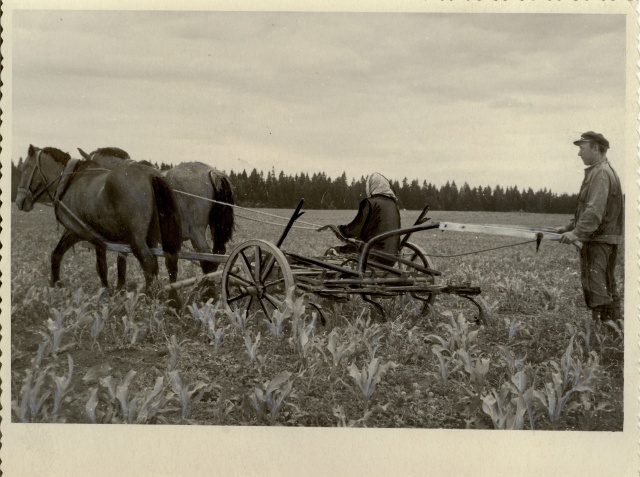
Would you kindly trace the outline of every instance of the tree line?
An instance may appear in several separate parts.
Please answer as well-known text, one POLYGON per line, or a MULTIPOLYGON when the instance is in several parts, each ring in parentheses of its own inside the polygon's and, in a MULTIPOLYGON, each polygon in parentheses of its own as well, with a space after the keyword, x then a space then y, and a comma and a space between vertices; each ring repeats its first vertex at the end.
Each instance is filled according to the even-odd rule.
MULTIPOLYGON (((458 186, 455 181, 448 181, 445 185, 438 187, 424 180, 420 183, 417 179, 410 181, 406 178, 401 181, 392 180, 391 184, 397 194, 399 206, 404 209, 420 210, 428 203, 432 210, 489 211, 508 212, 519 211, 541 213, 574 213, 578 194, 556 194, 546 188, 535 192, 530 188, 520 191, 517 186, 509 187, 494 186, 472 187, 465 182, 462 186, 458 186)), ((277 173, 272 169, 266 173, 254 169, 249 173, 231 171, 228 175, 233 188, 236 204, 247 207, 294 208, 301 198, 305 198, 305 209, 355 209, 361 199, 365 197, 366 176, 348 181, 346 173, 334 179, 330 178, 323 172, 310 174, 302 173, 293 175, 282 172, 277 173)), ((22 162, 21 158, 17 165, 12 162, 11 166, 12 188, 12 201, 15 200, 20 176, 19 167, 22 162)), ((155 164, 157 168, 163 170, 171 168, 170 164, 155 164)))

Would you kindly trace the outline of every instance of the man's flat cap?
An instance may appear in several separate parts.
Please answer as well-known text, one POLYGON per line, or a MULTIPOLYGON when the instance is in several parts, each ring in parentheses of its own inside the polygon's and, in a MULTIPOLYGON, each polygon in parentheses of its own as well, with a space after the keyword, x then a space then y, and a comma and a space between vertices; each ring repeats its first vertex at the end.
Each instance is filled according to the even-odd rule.
POLYGON ((594 142, 608 149, 610 147, 609 142, 602 134, 591 131, 589 131, 582 134, 580 139, 574 142, 575 145, 578 145, 583 142, 594 142))

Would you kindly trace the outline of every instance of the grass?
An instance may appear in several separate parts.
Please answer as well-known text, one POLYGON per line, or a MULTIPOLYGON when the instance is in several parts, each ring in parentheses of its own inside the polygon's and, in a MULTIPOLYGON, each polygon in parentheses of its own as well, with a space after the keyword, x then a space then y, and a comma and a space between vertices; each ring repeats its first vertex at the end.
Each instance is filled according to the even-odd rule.
MULTIPOLYGON (((322 327, 305 297, 298 297, 291 309, 272 322, 227 312, 215 301, 205 301, 197 288, 183 291, 184 306, 177 312, 141 292, 142 274, 135 260, 130 258, 127 292, 106 298, 99 288, 93 252, 78 246, 65 257, 62 268, 63 288, 48 289, 50 255, 59 236, 51 208, 38 207, 28 215, 12 208, 11 289, 11 393, 14 421, 175 423, 211 425, 257 425, 457 428, 505 428, 622 431, 623 356, 621 324, 593 325, 581 295, 577 252, 568 246, 544 241, 536 254, 534 244, 451 258, 442 257, 521 241, 511 238, 433 231, 418 233, 411 240, 429 252, 447 282, 481 286, 484 305, 490 312, 487 327, 472 327, 475 310, 463 299, 441 295, 428 316, 421 316, 409 300, 385 300, 388 321, 378 321, 358 298, 346 303, 322 302, 329 322, 322 327)), ((433 212, 432 219, 468 223, 495 223, 557 226, 566 222, 566 216, 536 214, 433 212)), ((282 248, 314 257, 336 242, 332 233, 293 229, 282 248)), ((249 237, 276 242, 283 228, 241 220, 229 250, 249 237)), ((319 224, 349 222, 353 211, 308 211, 301 220, 319 224)), ((199 265, 182 261, 180 279, 200 274, 199 265)), ((411 224, 419 212, 403 211, 402 224, 411 224)), ((110 280, 115 282, 115 257, 110 257, 110 280)), ((288 211, 269 211, 286 217, 288 211)))

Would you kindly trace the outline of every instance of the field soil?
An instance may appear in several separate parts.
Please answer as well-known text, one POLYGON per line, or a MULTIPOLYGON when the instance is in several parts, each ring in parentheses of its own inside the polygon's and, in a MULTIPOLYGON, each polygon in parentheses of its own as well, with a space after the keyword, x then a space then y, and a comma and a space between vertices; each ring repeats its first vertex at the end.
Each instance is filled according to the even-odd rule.
MULTIPOLYGON (((28 214, 13 208, 11 219, 11 393, 14 422, 128 423, 226 425, 252 425, 520 429, 621 431, 623 423, 623 322, 594 323, 581 295, 578 252, 571 246, 543 241, 538 252, 534 242, 516 246, 522 239, 463 233, 431 231, 417 233, 410 239, 430 255, 444 283, 479 286, 486 321, 477 323, 478 311, 467 299, 441 294, 425 314, 420 303, 408 296, 382 300, 384 318, 358 297, 339 304, 298 293, 291 297, 278 319, 267 320, 261 311, 245 315, 221 306, 218 287, 196 286, 181 290, 181 307, 172 309, 161 294, 145 294, 140 266, 130 255, 127 290, 110 294, 100 288, 93 249, 79 244, 64 257, 61 287, 49 288, 50 255, 61 234, 50 207, 38 206, 28 214)), ((518 213, 434 212, 429 215, 435 220, 469 223, 563 226, 569 216, 518 213)), ((331 233, 294 228, 281 249, 309 256, 321 256, 328 247, 339 244, 331 233)), ((276 243, 283 228, 238 217, 235 235, 227 250, 249 239, 259 238, 276 243)), ((356 211, 309 211, 300 219, 316 225, 348 223, 356 211)), ((181 261, 180 279, 203 275, 197 263, 181 261)), ((624 289, 624 257, 621 252, 617 271, 620 290, 624 289)), ((419 212, 402 211, 403 226, 412 224, 419 212)), ((115 284, 115 255, 109 255, 110 282, 115 284)), ((160 259, 160 284, 166 284, 166 271, 160 259)), ((287 217, 291 210, 266 210, 287 217)))

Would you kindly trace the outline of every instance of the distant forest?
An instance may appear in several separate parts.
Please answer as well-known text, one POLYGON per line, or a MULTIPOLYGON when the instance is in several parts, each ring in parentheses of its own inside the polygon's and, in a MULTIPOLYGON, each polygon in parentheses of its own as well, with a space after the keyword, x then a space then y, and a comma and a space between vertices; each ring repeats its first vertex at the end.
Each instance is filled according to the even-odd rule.
MULTIPOLYGON (((420 182, 416 179, 410 181, 405 178, 402 182, 391 181, 397 195, 400 208, 412 210, 419 210, 429 203, 431 210, 462 211, 491 211, 510 212, 519 211, 541 213, 573 213, 577 199, 577 194, 556 194, 546 189, 534 192, 531 188, 520 191, 517 186, 511 187, 471 187, 466 183, 459 187, 453 180, 439 187, 425 181, 420 182)), ((253 169, 248 175, 246 171, 229 173, 229 178, 232 185, 236 204, 247 207, 294 208, 301 198, 305 198, 305 209, 356 209, 360 200, 365 197, 365 187, 366 177, 362 177, 358 180, 353 179, 349 182, 345 173, 333 180, 324 173, 286 175, 283 171, 277 175, 273 169, 266 174, 253 169)), ((15 200, 20 175, 18 168, 22 160, 17 165, 12 162, 12 201, 15 200)), ((172 165, 155 163, 156 167, 162 170, 170 169, 172 165)))

